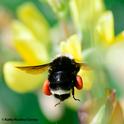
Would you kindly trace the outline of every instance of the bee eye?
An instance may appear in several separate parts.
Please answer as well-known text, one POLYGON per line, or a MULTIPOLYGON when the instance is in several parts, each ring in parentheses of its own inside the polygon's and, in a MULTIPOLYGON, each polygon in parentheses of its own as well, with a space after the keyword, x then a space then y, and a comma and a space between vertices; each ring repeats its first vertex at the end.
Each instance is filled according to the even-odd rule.
POLYGON ((77 75, 76 78, 75 87, 80 90, 81 89, 83 88, 83 81, 81 77, 82 76, 77 75))
POLYGON ((48 79, 44 82, 43 89, 43 93, 46 95, 51 95, 52 94, 50 90, 49 84, 50 84, 49 80, 48 79))

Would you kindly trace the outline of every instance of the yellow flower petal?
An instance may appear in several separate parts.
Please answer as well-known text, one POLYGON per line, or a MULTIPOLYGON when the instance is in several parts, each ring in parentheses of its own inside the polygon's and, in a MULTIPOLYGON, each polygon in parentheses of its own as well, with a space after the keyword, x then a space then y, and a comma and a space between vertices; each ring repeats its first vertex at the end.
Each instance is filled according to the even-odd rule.
POLYGON ((96 114, 92 121, 91 120, 90 124, 103 124, 102 121, 103 123, 103 118, 105 114, 106 110, 105 112, 106 108, 105 104, 104 103, 96 114))
POLYGON ((69 54, 74 57, 74 58, 77 62, 81 62, 82 60, 81 46, 81 42, 77 35, 75 34, 76 35, 72 35, 72 36, 68 38, 67 42, 64 42, 64 41, 60 43, 61 52, 64 54, 69 54))
POLYGON ((10 89, 11 89, 17 92, 21 93, 30 92, 37 89, 42 83, 42 80, 43 78, 41 74, 36 75, 32 75, 20 70, 14 67, 19 66, 23 66, 26 64, 19 62, 8 62, 6 63, 5 64, 3 70, 4 74, 4 77, 6 82, 10 89))
POLYGON ((31 3, 26 3, 28 4, 25 4, 19 7, 17 13, 18 11, 18 16, 20 20, 24 22, 28 28, 29 28, 39 41, 46 43, 48 43, 50 34, 49 33, 49 27, 47 22, 41 12, 39 12, 35 6, 31 3))
POLYGON ((12 25, 13 33, 13 44, 16 48, 18 52, 19 52, 21 56, 28 64, 32 64, 34 65, 48 62, 48 55, 47 51, 45 47, 42 43, 38 42, 32 34, 21 22, 15 21, 14 21, 12 25))
POLYGON ((69 0, 64 1, 66 0, 47 0, 48 4, 52 7, 53 11, 57 14, 58 17, 63 18, 65 15, 66 17, 66 15, 68 8, 68 4, 69 0))
POLYGON ((75 60, 76 59, 78 61, 82 61, 82 57, 81 48, 81 42, 78 36, 76 35, 72 35, 67 41, 67 47, 69 51, 70 55, 71 53, 75 60))
POLYGON ((60 49, 62 54, 66 54, 70 52, 68 50, 67 47, 66 42, 65 41, 61 41, 60 45, 60 49))
POLYGON ((104 9, 104 7, 103 0, 71 0, 70 2, 70 6, 72 17, 76 26, 78 29, 82 29, 82 28, 84 29, 89 26, 89 27, 92 26, 92 25, 96 20, 102 12, 104 9))
POLYGON ((124 42, 124 31, 121 32, 121 33, 116 36, 115 41, 116 42, 124 42))
POLYGON ((123 112, 122 108, 119 102, 117 102, 116 101, 115 106, 113 110, 111 118, 109 124, 117 124, 118 123, 119 124, 123 124, 124 123, 124 119, 123 112))
POLYGON ((15 20, 13 20, 11 27, 12 27, 13 39, 17 39, 30 40, 36 40, 35 36, 33 34, 24 24, 19 21, 15 20))
POLYGON ((111 11, 108 11, 106 12, 99 18, 98 23, 96 27, 96 37, 98 37, 98 40, 102 42, 103 42, 103 44, 107 46, 112 44, 114 41, 114 21, 113 16, 111 11))
POLYGON ((78 74, 79 75, 82 77, 83 81, 83 89, 86 90, 90 90, 92 88, 93 82, 93 71, 91 70, 83 70, 81 68, 78 74))

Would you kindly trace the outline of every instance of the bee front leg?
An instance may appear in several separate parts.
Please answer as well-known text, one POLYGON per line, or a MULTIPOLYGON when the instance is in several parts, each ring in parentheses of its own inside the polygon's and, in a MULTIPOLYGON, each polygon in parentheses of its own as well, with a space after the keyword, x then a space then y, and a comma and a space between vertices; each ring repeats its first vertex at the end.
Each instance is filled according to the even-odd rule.
POLYGON ((74 87, 72 90, 72 95, 74 99, 74 100, 79 101, 81 101, 79 99, 75 98, 74 93, 74 87))

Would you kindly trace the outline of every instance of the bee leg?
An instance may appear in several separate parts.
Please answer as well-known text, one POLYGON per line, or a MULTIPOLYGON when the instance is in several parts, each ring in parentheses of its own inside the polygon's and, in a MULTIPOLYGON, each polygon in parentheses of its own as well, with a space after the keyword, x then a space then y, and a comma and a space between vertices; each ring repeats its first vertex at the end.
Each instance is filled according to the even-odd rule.
POLYGON ((79 99, 75 98, 74 93, 74 87, 72 90, 72 95, 74 99, 74 100, 79 101, 81 101, 79 99))
POLYGON ((61 101, 59 101, 56 105, 55 103, 55 107, 61 103, 61 101))

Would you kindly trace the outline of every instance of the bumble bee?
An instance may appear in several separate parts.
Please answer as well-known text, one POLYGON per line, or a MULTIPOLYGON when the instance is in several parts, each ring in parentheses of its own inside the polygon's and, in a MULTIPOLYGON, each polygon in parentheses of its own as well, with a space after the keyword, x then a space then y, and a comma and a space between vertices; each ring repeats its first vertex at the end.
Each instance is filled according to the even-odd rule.
POLYGON ((70 97, 71 94, 71 92, 74 99, 75 100, 79 101, 79 99, 76 99, 74 95, 74 87, 76 87, 78 89, 82 89, 83 87, 83 82, 82 78, 78 75, 77 74, 79 71, 81 67, 87 68, 87 65, 83 63, 78 63, 73 59, 69 57, 65 56, 60 56, 56 58, 51 62, 47 64, 32 66, 16 67, 17 68, 22 70, 28 73, 34 74, 38 74, 44 72, 46 70, 48 70, 48 79, 44 82, 43 89, 44 94, 49 95, 54 95, 58 100, 59 98, 60 102, 55 105, 57 105, 61 103, 62 100, 63 101, 69 97, 70 97))

